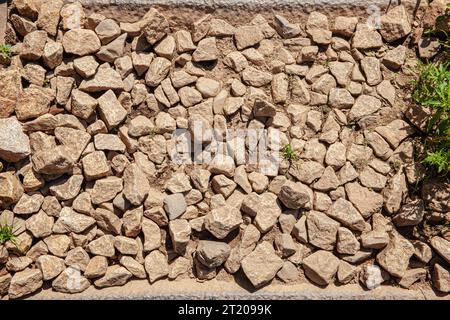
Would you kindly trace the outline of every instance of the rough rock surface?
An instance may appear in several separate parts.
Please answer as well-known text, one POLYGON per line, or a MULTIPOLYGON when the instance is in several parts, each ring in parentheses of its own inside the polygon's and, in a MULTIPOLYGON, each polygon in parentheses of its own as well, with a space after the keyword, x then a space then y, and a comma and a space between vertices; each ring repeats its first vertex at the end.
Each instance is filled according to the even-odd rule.
MULTIPOLYGON (((381 28, 374 28, 360 18, 313 11, 304 18, 258 15, 245 24, 233 23, 217 13, 203 15, 185 28, 164 11, 152 8, 138 21, 131 23, 97 13, 88 14, 79 2, 15 0, 8 16, 8 41, 11 45, 11 58, 0 57, 0 226, 12 229, 16 240, 0 242, 0 299, 17 299, 33 293, 42 287, 67 294, 81 292, 92 286, 99 288, 123 285, 135 278, 153 283, 161 279, 195 278, 199 280, 231 279, 231 274, 244 275, 256 289, 276 279, 293 284, 306 278, 318 285, 358 283, 371 290, 385 282, 413 290, 430 278, 437 291, 449 292, 450 240, 445 228, 448 221, 450 185, 442 179, 424 180, 419 143, 420 131, 425 131, 430 110, 409 107, 408 85, 418 58, 439 58, 440 42, 422 34, 422 21, 415 20, 407 5, 392 5, 380 17, 381 28), (71 18, 74 12, 80 13, 80 26, 71 18)), ((436 0, 429 7, 424 19, 440 10, 436 0)))

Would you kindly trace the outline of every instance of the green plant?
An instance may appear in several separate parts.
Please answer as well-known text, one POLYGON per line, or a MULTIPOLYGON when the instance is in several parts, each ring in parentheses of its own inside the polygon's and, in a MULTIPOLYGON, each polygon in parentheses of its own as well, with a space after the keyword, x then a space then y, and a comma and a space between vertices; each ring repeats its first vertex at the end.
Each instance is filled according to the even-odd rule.
POLYGON ((423 163, 437 170, 438 174, 446 174, 450 172, 450 121, 449 117, 450 113, 450 62, 436 64, 431 63, 423 64, 419 64, 419 77, 413 84, 414 88, 412 98, 417 104, 430 108, 432 115, 427 125, 424 143, 425 151, 426 155, 423 160, 423 163))
POLYGON ((50 87, 50 80, 47 78, 45 78, 43 82, 43 87, 50 87))
POLYGON ((15 245, 15 241, 16 237, 14 233, 13 227, 8 225, 0 225, 0 244, 2 244, 8 241, 10 241, 14 243, 15 245))
POLYGON ((4 59, 10 60, 12 54, 11 49, 11 45, 5 44, 0 44, 0 56, 4 59))
POLYGON ((154 137, 156 135, 157 131, 157 129, 155 128, 151 128, 149 134, 150 137, 154 137))
POLYGON ((291 162, 299 160, 297 154, 293 148, 290 144, 289 144, 282 148, 282 155, 284 159, 291 162))

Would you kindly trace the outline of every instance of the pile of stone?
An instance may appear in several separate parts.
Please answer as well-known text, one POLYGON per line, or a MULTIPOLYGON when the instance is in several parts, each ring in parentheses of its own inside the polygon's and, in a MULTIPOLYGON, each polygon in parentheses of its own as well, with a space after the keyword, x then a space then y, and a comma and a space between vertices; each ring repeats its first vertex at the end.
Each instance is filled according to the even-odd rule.
MULTIPOLYGON (((407 185, 414 185, 424 174, 414 160, 415 148, 412 137, 417 128, 400 116, 389 118, 399 103, 393 76, 408 62, 408 48, 398 42, 412 33, 411 19, 403 6, 396 6, 381 17, 382 29, 374 30, 362 18, 338 16, 332 21, 320 12, 313 12, 302 26, 277 15, 270 22, 261 15, 239 27, 208 14, 193 24, 191 31, 172 29, 166 17, 153 8, 137 23, 120 23, 96 13, 86 16, 79 2, 15 0, 8 21, 9 30, 16 38, 12 57, 0 71, 0 224, 13 227, 16 238, 0 245, 0 295, 15 299, 34 293, 48 283, 55 292, 80 293, 92 285, 98 288, 123 285, 131 279, 147 279, 152 283, 161 279, 193 278, 210 281, 220 272, 243 274, 256 289, 273 281, 296 282, 303 272, 311 282, 321 286, 358 282, 370 289, 389 282, 408 288, 418 281, 432 280, 437 291, 450 292, 450 241, 448 233, 434 236, 428 241, 404 233, 432 218, 437 223, 450 217, 449 185, 428 187, 423 198, 411 198, 407 185), (278 135, 281 146, 291 145, 299 159, 283 159, 275 173, 265 173, 260 163, 250 164, 229 143, 215 144, 205 136, 193 136, 206 146, 204 153, 214 158, 208 165, 173 162, 175 144, 173 133, 180 128, 192 133, 195 120, 222 133, 231 128, 263 129, 278 135)), ((245 154, 252 153, 244 142, 245 154)))

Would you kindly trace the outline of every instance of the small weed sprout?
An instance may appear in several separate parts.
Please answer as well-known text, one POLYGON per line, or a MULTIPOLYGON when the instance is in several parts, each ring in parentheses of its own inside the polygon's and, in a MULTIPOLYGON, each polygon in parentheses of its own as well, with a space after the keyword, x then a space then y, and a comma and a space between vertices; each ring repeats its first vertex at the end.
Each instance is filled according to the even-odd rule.
POLYGON ((289 144, 284 147, 283 146, 282 153, 283 159, 284 159, 290 162, 294 162, 298 160, 298 156, 293 148, 290 144, 289 144))
POLYGON ((157 129, 155 128, 151 128, 150 133, 149 131, 149 136, 152 137, 154 137, 156 134, 157 133, 157 129))
POLYGON ((43 87, 50 87, 50 80, 47 78, 45 78, 43 82, 43 87))
POLYGON ((15 244, 16 237, 14 233, 13 227, 6 224, 7 225, 0 225, 0 245, 4 244, 5 242, 10 241, 15 244))
POLYGON ((8 60, 11 58, 12 54, 11 49, 11 45, 5 44, 0 44, 0 55, 3 59, 8 60))

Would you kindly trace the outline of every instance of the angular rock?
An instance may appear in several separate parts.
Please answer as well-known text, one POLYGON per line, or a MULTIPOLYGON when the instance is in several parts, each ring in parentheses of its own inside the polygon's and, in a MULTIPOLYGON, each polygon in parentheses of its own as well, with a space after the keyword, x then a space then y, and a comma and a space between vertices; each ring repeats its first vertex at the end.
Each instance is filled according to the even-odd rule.
POLYGON ((329 210, 328 209, 327 215, 337 220, 347 227, 353 230, 360 231, 365 230, 365 222, 363 218, 359 212, 355 208, 352 203, 342 198, 338 198, 333 204, 329 210))
POLYGON ((65 293, 77 293, 85 291, 90 285, 90 283, 85 277, 80 274, 79 268, 69 267, 63 271, 52 283, 52 289, 55 291, 65 293))
POLYGON ((121 266, 117 265, 113 265, 113 266, 108 267, 104 276, 94 282, 95 286, 99 287, 100 288, 116 286, 120 286, 124 285, 132 276, 132 273, 130 272, 125 268, 121 266))
POLYGON ((64 260, 58 257, 57 257, 50 255, 42 255, 36 260, 36 264, 42 273, 42 277, 44 281, 50 280, 56 277, 62 272, 64 271, 65 267, 64 260))
POLYGON ((78 89, 87 92, 98 92, 110 90, 124 90, 124 84, 121 77, 119 73, 110 67, 108 63, 105 63, 98 68, 97 72, 94 77, 82 81, 78 89))
POLYGON ((42 274, 39 269, 26 269, 26 270, 15 273, 11 280, 9 288, 8 293, 10 299, 16 299, 32 293, 36 291, 41 288, 43 283, 42 274))
POLYGON ((94 256, 89 262, 84 272, 84 276, 89 279, 93 278, 97 278, 102 276, 106 273, 108 266, 107 258, 103 256, 94 256))
POLYGON ((235 41, 237 49, 240 50, 244 49, 248 47, 253 46, 259 43, 260 41, 264 39, 264 36, 259 26, 251 25, 253 26, 243 26, 236 29, 234 36, 235 41))
POLYGON ((29 140, 28 136, 23 133, 22 127, 20 123, 15 117, 4 119, 0 119, 0 158, 8 162, 16 162, 25 158, 31 153, 29 140))
POLYGON ((142 20, 141 24, 143 33, 147 42, 151 45, 153 45, 164 37, 169 31, 169 24, 167 19, 160 13, 156 9, 152 8, 145 14, 142 20))
POLYGON ((450 264, 450 242, 443 238, 438 236, 436 236, 432 238, 430 243, 434 250, 446 261, 450 264))
POLYGON ((385 14, 381 16, 381 27, 380 32, 386 42, 392 42, 401 38, 409 34, 412 30, 407 11, 403 5, 399 5, 391 9, 385 14))
POLYGON ((434 264, 433 275, 433 283, 436 289, 442 292, 446 293, 450 292, 450 272, 448 271, 438 264, 434 264))
POLYGON ((130 164, 125 170, 123 175, 124 183, 124 187, 123 191, 124 195, 128 201, 132 204, 136 206, 142 204, 148 194, 150 187, 149 183, 142 170, 135 164, 130 164))
POLYGON ((332 281, 338 270, 339 264, 339 259, 330 252, 322 250, 319 250, 314 253, 303 259, 302 265, 305 271, 305 274, 310 280, 319 285, 326 286, 332 281))
POLYGON ((164 198, 164 209, 167 213, 169 217, 170 220, 173 220, 177 218, 183 214, 186 210, 187 206, 186 201, 183 195, 184 194, 176 193, 178 194, 173 194, 169 195, 164 198))
POLYGON ((228 258, 231 251, 231 247, 226 243, 214 241, 209 241, 203 240, 198 243, 196 254, 196 258, 204 265, 209 268, 213 268, 218 267, 224 263, 228 258))
POLYGON ((191 228, 187 220, 181 219, 177 219, 169 222, 169 231, 172 241, 173 246, 175 251, 181 255, 184 254, 187 245, 190 239, 191 232, 191 228))
POLYGON ((148 275, 150 283, 153 283, 159 279, 166 277, 169 273, 169 267, 166 256, 158 250, 155 250, 145 257, 145 269, 148 275))
POLYGON ((319 248, 326 250, 333 250, 336 243, 336 238, 339 226, 338 222, 330 218, 325 214, 321 212, 315 211, 310 211, 307 216, 306 221, 307 228, 308 232, 308 239, 311 244, 319 248))
POLYGON ((201 62, 208 61, 217 60, 218 56, 218 50, 216 46, 216 38, 214 37, 210 37, 200 40, 199 42, 196 49, 192 55, 192 60, 195 62, 201 62))
POLYGON ((282 259, 277 256, 273 247, 269 242, 265 241, 259 244, 255 249, 242 260, 241 265, 243 271, 246 276, 250 281, 254 287, 259 288, 273 279, 277 273, 282 267, 283 263, 282 259))
POLYGON ((85 29, 74 29, 66 32, 63 37, 62 42, 64 49, 66 53, 72 54, 80 56, 84 56, 95 53, 100 49, 101 44, 99 39, 94 31, 85 29))
POLYGON ((24 190, 19 180, 13 173, 9 172, 0 173, 0 208, 5 208, 19 201, 24 193, 24 190))
POLYGON ((368 218, 373 214, 380 211, 382 207, 383 203, 383 199, 382 195, 362 186, 356 182, 355 182, 345 184, 345 189, 347 196, 349 200, 358 210, 364 218, 368 218))
POLYGON ((223 239, 233 230, 239 227, 239 225, 243 222, 241 214, 239 210, 233 207, 225 206, 212 210, 206 217, 205 222, 205 228, 214 236, 219 239, 223 239))
POLYGON ((336 245, 338 253, 345 254, 353 255, 357 253, 358 252, 360 248, 360 244, 353 233, 348 229, 343 227, 339 227, 338 231, 337 240, 337 245, 336 245))
POLYGON ((305 185, 298 182, 296 183, 288 181, 281 187, 280 194, 279 192, 278 197, 285 206, 291 209, 307 208, 311 206, 312 199, 310 198, 311 193, 310 189, 305 185))
POLYGON ((363 268, 363 270, 362 275, 360 279, 369 290, 375 289, 376 287, 380 286, 383 281, 384 283, 384 281, 380 267, 376 265, 368 265, 363 268))
POLYGON ((406 204, 402 206, 401 210, 398 213, 393 219, 394 224, 399 227, 416 225, 422 222, 425 213, 424 204, 421 199, 417 199, 406 204))
POLYGON ((412 244, 406 239, 399 235, 392 235, 389 244, 377 255, 376 259, 379 264, 388 272, 393 276, 402 278, 408 266, 410 258, 414 253, 414 248, 412 244))

